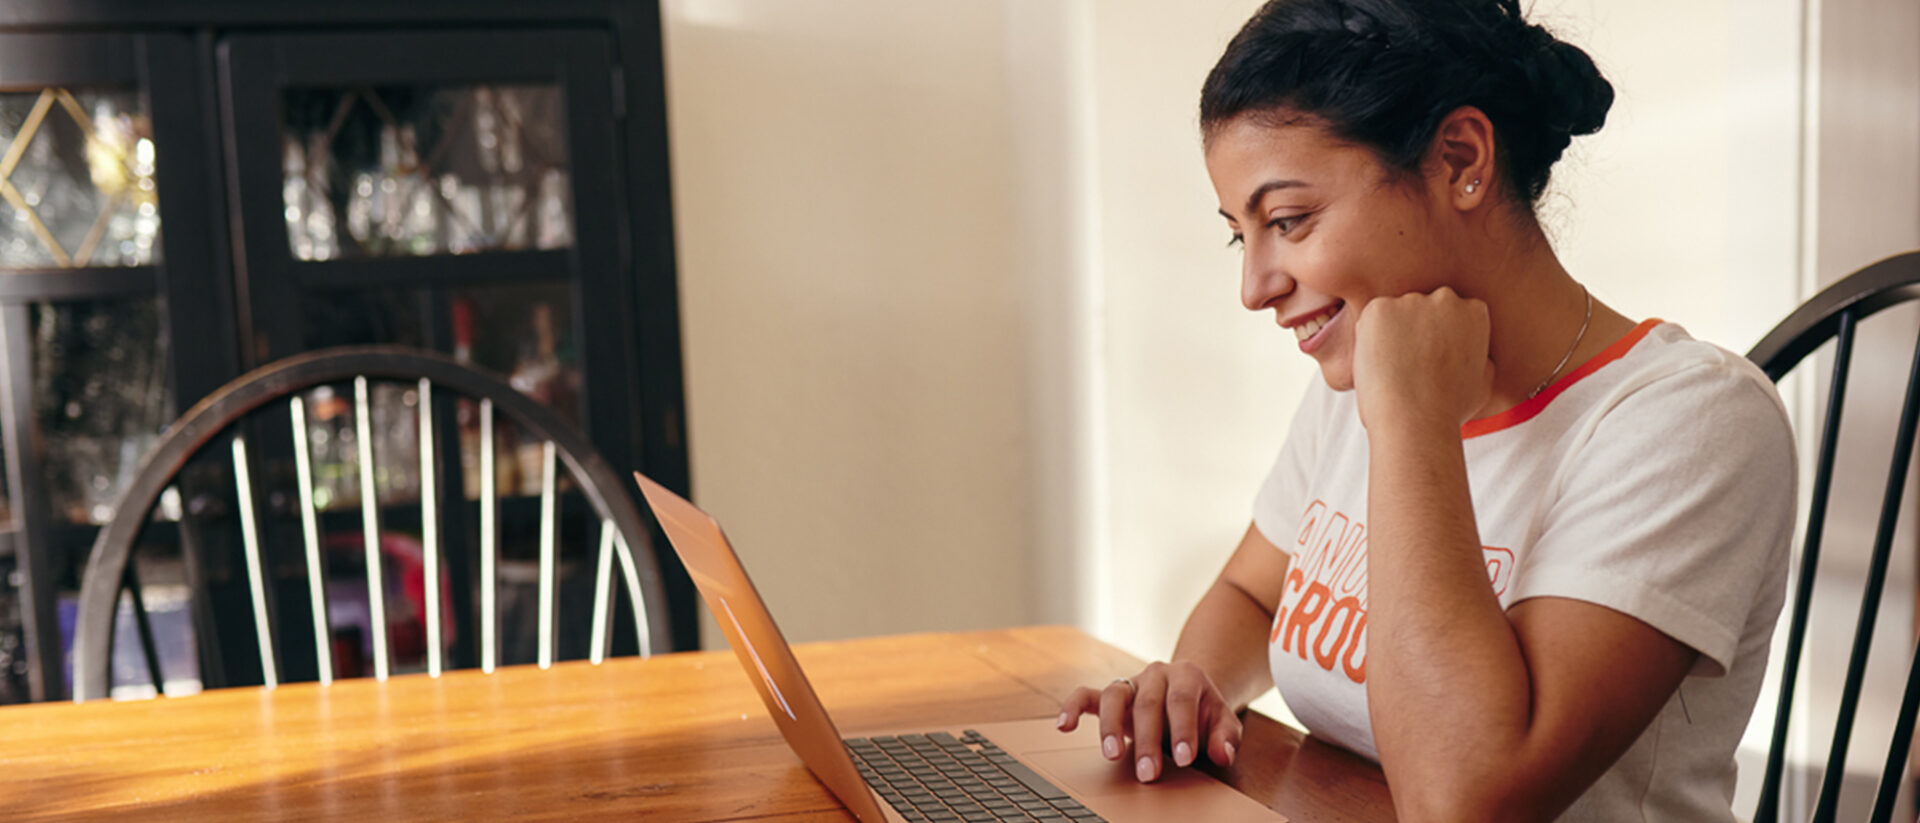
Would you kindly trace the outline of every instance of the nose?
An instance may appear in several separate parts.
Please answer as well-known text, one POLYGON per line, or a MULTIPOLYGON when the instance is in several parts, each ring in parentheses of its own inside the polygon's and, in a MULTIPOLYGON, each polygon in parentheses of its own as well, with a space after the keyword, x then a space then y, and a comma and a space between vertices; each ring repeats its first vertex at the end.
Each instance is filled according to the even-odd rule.
POLYGON ((1257 245, 1250 238, 1244 249, 1242 280, 1242 303, 1248 310, 1257 311, 1270 307, 1274 302, 1290 293, 1295 289, 1295 280, 1290 276, 1274 251, 1257 245))

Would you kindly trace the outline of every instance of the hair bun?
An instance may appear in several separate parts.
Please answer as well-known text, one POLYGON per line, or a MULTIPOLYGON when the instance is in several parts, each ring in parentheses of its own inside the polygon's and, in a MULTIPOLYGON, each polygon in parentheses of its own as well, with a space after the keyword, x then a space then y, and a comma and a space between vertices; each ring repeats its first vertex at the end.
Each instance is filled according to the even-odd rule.
MULTIPOLYGON (((1614 90, 1585 51, 1559 39, 1542 26, 1525 22, 1514 9, 1493 27, 1494 33, 1486 55, 1495 71, 1505 74, 1505 79, 1492 82, 1498 93, 1477 95, 1484 109, 1504 128, 1513 181, 1530 200, 1536 200, 1545 189, 1551 167, 1560 159, 1573 137, 1595 133, 1603 127, 1614 98, 1614 90)), ((1499 4, 1504 12, 1508 3, 1499 4)))
POLYGON ((1534 56, 1530 72, 1533 86, 1540 99, 1549 129, 1572 136, 1593 134, 1602 128, 1614 99, 1614 88, 1601 74, 1588 54, 1580 48, 1556 39, 1535 26, 1548 41, 1548 45, 1534 56))

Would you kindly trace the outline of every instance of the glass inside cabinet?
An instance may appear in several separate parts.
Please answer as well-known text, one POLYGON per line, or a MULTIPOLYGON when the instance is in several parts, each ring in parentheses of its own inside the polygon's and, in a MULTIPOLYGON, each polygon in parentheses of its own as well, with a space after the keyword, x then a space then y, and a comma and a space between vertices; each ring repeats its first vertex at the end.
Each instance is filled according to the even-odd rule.
MULTIPOLYGON (((576 423, 582 423, 583 378, 572 318, 573 296, 566 282, 517 284, 457 289, 376 289, 311 293, 301 303, 307 350, 354 344, 394 344, 431 348, 424 315, 445 312, 451 325, 452 357, 496 376, 576 423)), ((305 394, 314 464, 315 501, 320 508, 357 506, 360 499, 354 399, 351 386, 317 388, 305 394)), ((390 383, 374 383, 369 392, 376 489, 383 506, 417 501, 420 488, 417 421, 419 400, 414 389, 390 383)), ((520 436, 511 420, 498 416, 494 426, 496 495, 530 496, 539 494, 541 444, 520 436)), ((480 413, 473 401, 460 400, 457 407, 463 487, 467 500, 480 498, 480 413)))
POLYGON ((562 128, 562 95, 555 84, 426 87, 393 85, 285 90, 282 141, 283 196, 289 247, 296 260, 319 261, 339 258, 415 256, 509 250, 566 248, 572 244, 571 169, 562 128))
MULTIPOLYGON (((450 308, 454 358, 506 378, 510 385, 555 410, 574 423, 580 423, 583 380, 571 319, 572 296, 565 284, 534 283, 530 284, 454 290, 450 308)), ((504 494, 533 495, 540 493, 541 444, 518 436, 510 421, 497 421, 495 428, 495 490, 504 494)), ((462 401, 458 410, 464 497, 478 500, 482 490, 478 411, 470 401, 462 401)))
POLYGON ((166 379, 169 361, 160 298, 35 304, 31 309, 34 404, 36 421, 44 451, 43 476, 54 523, 100 525, 113 518, 115 504, 168 420, 166 379))

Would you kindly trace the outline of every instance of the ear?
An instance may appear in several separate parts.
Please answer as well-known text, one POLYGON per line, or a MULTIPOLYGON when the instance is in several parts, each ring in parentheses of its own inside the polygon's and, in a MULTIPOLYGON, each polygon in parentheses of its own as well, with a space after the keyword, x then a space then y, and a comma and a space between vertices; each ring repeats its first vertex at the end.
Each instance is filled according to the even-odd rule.
POLYGON ((1463 211, 1471 211, 1489 200, 1489 193, 1495 182, 1495 132, 1489 118, 1477 107, 1463 106, 1449 113, 1440 123, 1428 151, 1429 182, 1439 200, 1463 211))

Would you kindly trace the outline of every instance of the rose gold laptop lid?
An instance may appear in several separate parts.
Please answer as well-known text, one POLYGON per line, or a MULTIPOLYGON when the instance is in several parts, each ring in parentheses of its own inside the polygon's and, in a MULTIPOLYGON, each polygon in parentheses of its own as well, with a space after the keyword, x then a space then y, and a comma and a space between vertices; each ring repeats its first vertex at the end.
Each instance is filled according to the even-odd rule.
POLYGON ((814 775, 860 820, 877 823, 888 819, 872 789, 862 779, 840 736, 716 520, 667 488, 636 472, 635 479, 695 584, 787 742, 814 775))

